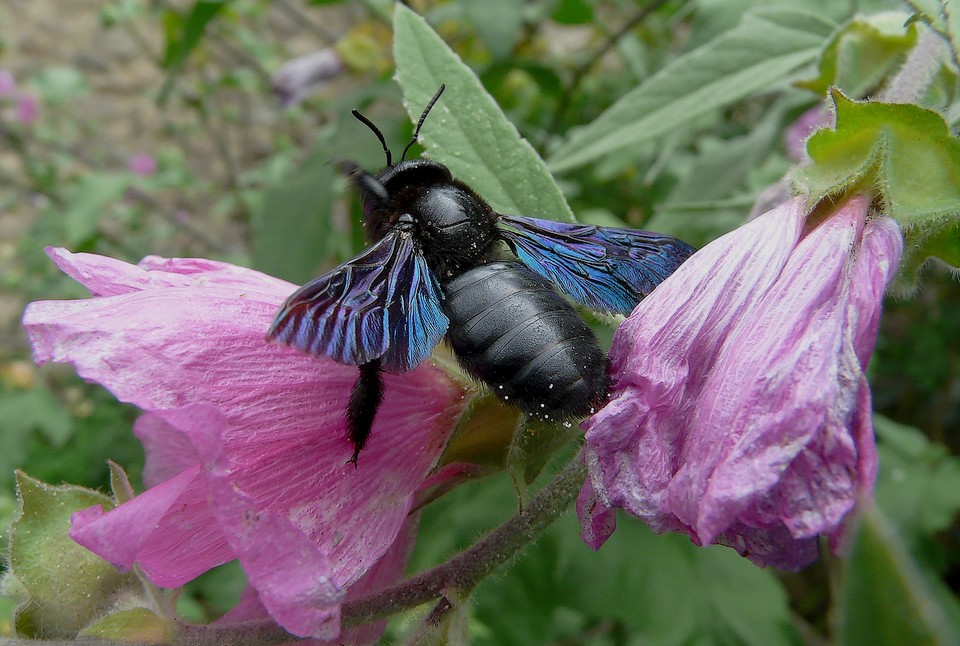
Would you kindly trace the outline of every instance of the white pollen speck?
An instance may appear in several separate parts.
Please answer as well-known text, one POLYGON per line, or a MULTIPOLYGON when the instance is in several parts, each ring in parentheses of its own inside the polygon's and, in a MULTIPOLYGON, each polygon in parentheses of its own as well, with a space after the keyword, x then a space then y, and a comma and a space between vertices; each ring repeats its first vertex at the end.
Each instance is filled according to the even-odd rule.
POLYGON ((497 387, 501 390, 503 390, 504 386, 502 385, 500 385, 497 387))
POLYGON ((549 385, 549 389, 553 389, 554 388, 554 384, 552 383, 550 384, 549 385))
POLYGON ((543 403, 541 403, 540 406, 541 408, 545 408, 545 404, 543 403))
POLYGON ((569 422, 563 422, 563 424, 564 428, 568 428, 568 429, 572 427, 572 424, 569 422))
POLYGON ((503 401, 505 401, 509 400, 509 396, 507 396, 505 395, 503 399, 505 400, 503 401))

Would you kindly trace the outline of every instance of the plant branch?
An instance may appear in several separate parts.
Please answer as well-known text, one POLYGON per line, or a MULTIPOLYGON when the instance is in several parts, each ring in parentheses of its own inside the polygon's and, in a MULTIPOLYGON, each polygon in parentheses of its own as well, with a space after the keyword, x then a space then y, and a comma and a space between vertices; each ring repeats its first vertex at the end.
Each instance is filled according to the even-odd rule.
POLYGON ((577 91, 583 79, 587 74, 619 41, 622 37, 647 18, 654 12, 664 5, 669 0, 649 0, 640 10, 618 30, 607 37, 603 44, 590 58, 575 69, 570 82, 558 101, 548 132, 556 131, 574 95, 577 91))
POLYGON ((344 605, 341 617, 345 626, 356 625, 382 618, 444 596, 444 590, 453 589, 467 593, 486 577, 535 539, 566 510, 575 499, 586 476, 586 470, 578 454, 526 507, 478 543, 440 565, 391 588, 344 605))

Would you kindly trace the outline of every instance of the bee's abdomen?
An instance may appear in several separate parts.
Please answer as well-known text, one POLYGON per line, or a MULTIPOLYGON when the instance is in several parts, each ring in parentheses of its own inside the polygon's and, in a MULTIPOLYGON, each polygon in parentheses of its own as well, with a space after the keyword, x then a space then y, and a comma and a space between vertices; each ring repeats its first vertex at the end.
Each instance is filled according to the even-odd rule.
POLYGON ((590 328, 548 282, 517 262, 495 262, 477 267, 462 274, 445 286, 444 312, 450 320, 447 338, 464 368, 473 376, 487 383, 499 397, 534 416, 556 419, 584 416, 603 403, 607 390, 606 358, 590 328))

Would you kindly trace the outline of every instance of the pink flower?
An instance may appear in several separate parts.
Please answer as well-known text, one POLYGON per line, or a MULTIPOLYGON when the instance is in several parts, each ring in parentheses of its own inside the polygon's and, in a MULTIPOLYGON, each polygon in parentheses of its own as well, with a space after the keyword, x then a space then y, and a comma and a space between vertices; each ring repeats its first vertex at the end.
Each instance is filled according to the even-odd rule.
POLYGON ((38 119, 39 113, 39 101, 34 95, 21 92, 16 99, 16 121, 24 125, 31 125, 38 119))
POLYGON ((864 373, 875 341, 884 290, 897 269, 904 243, 897 225, 888 218, 868 219, 868 201, 856 196, 820 223, 809 223, 801 199, 787 202, 702 249, 644 300, 617 331, 610 354, 614 384, 609 404, 587 422, 585 454, 590 476, 578 502, 584 538, 596 550, 613 530, 613 509, 619 507, 641 518, 657 532, 687 532, 696 544, 728 544, 758 564, 794 569, 815 561, 819 534, 839 540, 845 520, 858 501, 871 495, 876 467, 869 388, 864 373))
POLYGON ((265 342, 264 335, 280 305, 296 286, 251 270, 209 260, 146 258, 137 266, 100 256, 51 249, 47 251, 61 269, 91 290, 93 299, 37 302, 29 305, 23 319, 37 361, 72 362, 82 377, 103 384, 121 400, 146 410, 134 428, 146 449, 145 492, 107 513, 97 506, 74 515, 71 537, 124 570, 137 563, 154 583, 168 588, 181 585, 209 569, 234 558, 241 560, 258 603, 283 627, 296 635, 332 639, 339 635, 339 609, 344 599, 373 581, 400 576, 405 549, 396 542, 409 540, 404 529, 416 492, 431 471, 466 403, 464 389, 429 363, 400 378, 386 376, 386 396, 358 469, 346 463, 353 450, 346 436, 344 412, 356 369, 301 354, 287 347, 265 342))
POLYGON ((132 173, 141 176, 149 176, 155 173, 157 169, 157 163, 155 158, 151 155, 147 153, 137 153, 129 157, 127 164, 128 168, 132 173))

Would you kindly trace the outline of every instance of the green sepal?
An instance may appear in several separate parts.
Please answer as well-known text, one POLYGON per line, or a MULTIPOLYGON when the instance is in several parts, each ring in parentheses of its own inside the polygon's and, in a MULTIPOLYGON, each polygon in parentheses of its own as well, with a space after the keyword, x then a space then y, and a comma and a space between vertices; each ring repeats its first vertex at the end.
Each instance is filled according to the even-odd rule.
POLYGON ((486 391, 474 398, 461 420, 441 459, 440 464, 464 462, 481 466, 501 468, 506 464, 508 452, 514 436, 522 421, 522 414, 516 409, 501 403, 491 392, 486 391))
POLYGON ((128 643, 147 644, 170 644, 175 642, 178 632, 176 623, 169 619, 161 616, 145 607, 138 607, 119 611, 108 615, 83 629, 79 634, 80 637, 96 638, 128 643))
POLYGON ((821 55, 818 65, 818 77, 796 83, 798 87, 809 89, 822 97, 834 86, 842 88, 848 95, 858 97, 864 96, 879 87, 882 81, 897 70, 917 41, 917 27, 916 23, 905 26, 909 15, 901 12, 884 12, 866 16, 857 16, 835 33, 821 55))
POLYGON ((534 481, 557 450, 570 443, 579 433, 578 423, 568 421, 562 423, 547 421, 528 419, 515 432, 507 456, 506 466, 522 502, 526 500, 527 487, 534 481))
POLYGON ((17 632, 22 635, 35 638, 73 637, 112 604, 117 592, 126 586, 139 586, 135 575, 119 573, 112 565, 69 539, 70 517, 74 512, 99 504, 108 509, 113 508, 113 501, 98 492, 72 485, 52 486, 18 472, 16 478, 20 511, 12 526, 10 540, 10 570, 29 596, 29 600, 18 608, 15 620, 17 632))
POLYGON ((879 194, 883 213, 897 220, 905 234, 903 268, 896 282, 902 292, 915 280, 916 270, 928 257, 939 257, 948 262, 955 262, 960 254, 960 242, 955 225, 960 215, 960 141, 953 137, 944 119, 937 113, 916 105, 852 101, 835 88, 830 91, 836 114, 836 128, 819 130, 807 141, 807 150, 813 164, 795 169, 792 179, 797 189, 808 194, 811 204, 827 198, 836 199, 849 192, 879 194))

